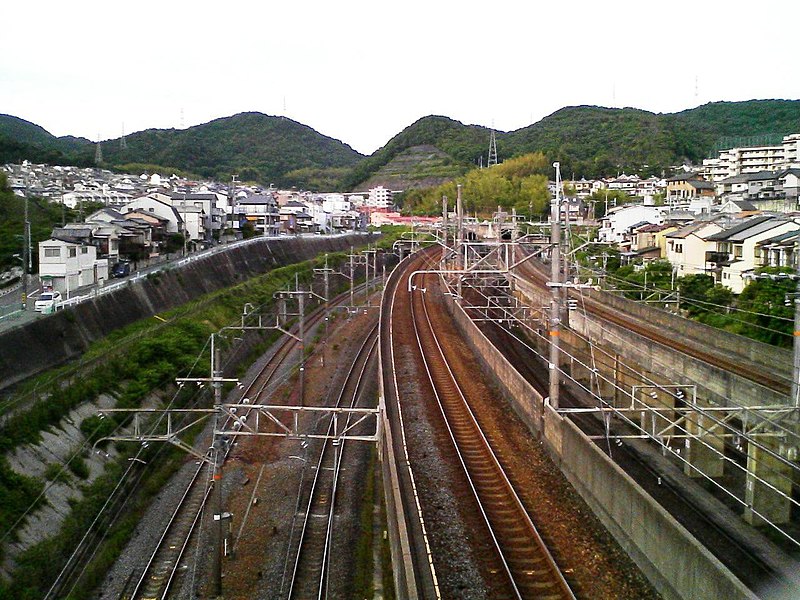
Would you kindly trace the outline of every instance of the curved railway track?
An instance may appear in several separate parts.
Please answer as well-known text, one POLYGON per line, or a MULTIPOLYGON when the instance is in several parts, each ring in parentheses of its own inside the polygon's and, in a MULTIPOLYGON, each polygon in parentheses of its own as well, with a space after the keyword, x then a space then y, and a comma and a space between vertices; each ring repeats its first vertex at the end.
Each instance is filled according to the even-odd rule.
POLYGON ((566 580, 541 537, 491 447, 490 440, 485 436, 469 406, 470 385, 459 382, 447 364, 445 343, 437 340, 436 329, 430 318, 423 288, 434 288, 437 282, 429 276, 417 284, 417 291, 413 293, 408 320, 399 321, 398 316, 393 315, 394 327, 407 328, 415 332, 418 348, 452 446, 448 453, 452 452, 461 466, 468 491, 476 503, 494 552, 490 570, 498 580, 493 582, 493 594, 499 597, 520 598, 575 598, 566 580))
MULTIPOLYGON (((321 444, 309 492, 306 506, 295 545, 291 542, 287 557, 294 555, 287 597, 299 599, 326 598, 329 593, 329 573, 339 477, 344 456, 346 440, 325 439, 321 444)), ((374 358, 377 341, 377 323, 366 336, 349 368, 345 383, 333 406, 353 408, 358 403, 368 362, 374 358)), ((327 435, 332 434, 334 423, 330 417, 326 425, 322 422, 320 429, 325 429, 327 435)), ((349 415, 344 429, 349 427, 351 419, 349 415)))
MULTIPOLYGON (((780 574, 716 521, 712 519, 689 499, 628 443, 609 445, 607 451, 613 460, 709 549, 751 589, 771 581, 777 585, 780 581, 780 574)), ((506 357, 541 394, 546 395, 548 390, 547 369, 545 359, 537 355, 528 344, 509 331, 493 323, 484 323, 481 328, 506 357)), ((602 421, 591 415, 573 413, 568 416, 588 435, 599 438, 607 434, 602 421)), ((566 387, 562 392, 562 407, 584 407, 588 405, 566 387)))
MULTIPOLYGON (((652 341, 719 368, 737 374, 758 384, 782 394, 790 394, 791 381, 760 365, 755 364, 742 357, 731 357, 699 345, 681 341, 680 336, 666 334, 656 326, 632 319, 629 316, 607 308, 598 300, 587 294, 580 297, 580 302, 589 314, 623 327, 652 341)), ((527 262, 519 266, 526 279, 545 290, 548 277, 532 265, 527 262)))
MULTIPOLYGON (((161 600, 167 598, 173 586, 186 548, 199 522, 214 485, 210 477, 208 462, 203 461, 196 469, 163 534, 138 578, 131 578, 131 583, 119 596, 120 600, 161 600)), ((260 397, 275 380, 280 369, 300 343, 292 337, 283 335, 276 350, 240 395, 240 401, 258 402, 260 397)), ((326 315, 325 307, 319 307, 306 316, 306 333, 321 322, 326 315)), ((332 306, 350 299, 349 291, 336 296, 331 302, 332 306)), ((222 462, 227 459, 233 448, 233 444, 227 444, 222 462)), ((222 427, 227 427, 229 416, 222 427)))

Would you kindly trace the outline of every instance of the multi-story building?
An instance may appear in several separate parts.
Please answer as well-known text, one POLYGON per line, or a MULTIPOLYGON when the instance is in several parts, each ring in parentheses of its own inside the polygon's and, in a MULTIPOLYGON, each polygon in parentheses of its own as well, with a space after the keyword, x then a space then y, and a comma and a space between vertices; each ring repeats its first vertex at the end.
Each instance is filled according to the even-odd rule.
POLYGON ((108 278, 108 259, 97 259, 97 249, 91 245, 67 238, 62 239, 51 238, 39 243, 39 273, 42 286, 62 292, 68 297, 70 293, 80 287, 100 282, 108 278))
POLYGON ((775 171, 793 167, 800 167, 800 134, 795 133, 784 137, 780 145, 733 148, 720 151, 718 158, 704 160, 702 174, 711 181, 720 181, 727 178, 744 174, 756 173, 764 170, 775 171))
POLYGON ((378 186, 369 190, 369 195, 367 203, 367 206, 376 208, 387 209, 392 207, 393 203, 393 192, 381 186, 378 186))

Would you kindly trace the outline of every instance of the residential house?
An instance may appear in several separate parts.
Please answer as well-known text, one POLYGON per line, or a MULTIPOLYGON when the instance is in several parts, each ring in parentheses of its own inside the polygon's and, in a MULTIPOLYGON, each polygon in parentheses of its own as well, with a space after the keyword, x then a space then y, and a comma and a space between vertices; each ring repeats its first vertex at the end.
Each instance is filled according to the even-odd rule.
POLYGON ((721 284, 738 294, 744 289, 748 278, 758 266, 756 254, 756 247, 758 243, 798 228, 797 222, 787 219, 769 216, 757 216, 748 218, 728 229, 719 232, 709 237, 708 241, 714 242, 716 246, 713 272, 716 282, 721 284))
POLYGON ((672 265, 679 277, 694 274, 705 274, 711 268, 708 261, 712 258, 711 253, 717 249, 716 243, 707 238, 723 230, 718 217, 714 219, 696 221, 665 234, 665 257, 672 265))
POLYGON ((164 194, 156 193, 152 193, 132 200, 120 208, 120 212, 124 214, 131 212, 146 213, 155 217, 166 224, 166 232, 170 234, 178 233, 184 230, 183 220, 179 212, 171 203, 171 197, 164 194))
POLYGON ((796 269, 796 249, 800 241, 800 226, 798 229, 789 231, 760 241, 756 243, 755 256, 755 262, 757 267, 784 267, 796 269))
POLYGON ((754 215, 758 210, 754 204, 746 200, 729 199, 718 206, 717 212, 725 214, 738 215, 741 217, 754 215))
POLYGON ((174 193, 171 197, 171 203, 181 214, 190 207, 199 208, 199 211, 187 211, 198 217, 202 222, 195 226, 186 226, 198 236, 191 238, 197 242, 206 245, 219 238, 227 220, 225 209, 219 206, 227 206, 227 199, 223 196, 210 192, 208 193, 174 193))
POLYGON ((602 220, 602 225, 598 232, 598 241, 618 244, 628 239, 631 227, 642 223, 663 224, 665 207, 641 204, 629 204, 621 206, 610 208, 602 220))
POLYGON ((251 222, 258 235, 273 236, 278 235, 280 227, 280 216, 277 201, 271 193, 261 195, 255 194, 244 197, 239 197, 236 202, 236 209, 241 227, 242 222, 251 222))
POLYGON ((688 206, 692 201, 698 197, 707 197, 712 199, 716 196, 715 185, 711 182, 705 180, 695 173, 685 173, 677 175, 666 180, 666 193, 665 202, 670 205, 684 205, 688 206))
POLYGON ((665 223, 660 225, 656 224, 646 224, 632 229, 632 236, 630 250, 633 256, 645 259, 661 259, 666 258, 666 236, 678 229, 675 225, 665 223))
POLYGON ((308 211, 308 207, 302 202, 295 200, 291 200, 279 208, 279 213, 281 230, 293 234, 314 232, 317 228, 313 218, 308 211))
POLYGON ((50 288, 61 292, 69 298, 70 293, 83 286, 104 282, 108 277, 108 259, 98 259, 96 247, 75 240, 52 237, 39 243, 39 274, 42 288, 50 288))

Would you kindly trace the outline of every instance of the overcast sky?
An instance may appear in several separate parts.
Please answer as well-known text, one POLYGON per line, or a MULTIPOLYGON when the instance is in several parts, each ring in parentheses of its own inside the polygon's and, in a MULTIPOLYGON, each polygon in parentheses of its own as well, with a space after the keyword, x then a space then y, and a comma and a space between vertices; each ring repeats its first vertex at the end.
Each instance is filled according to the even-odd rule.
POLYGON ((675 112, 711 101, 777 98, 800 99, 797 28, 800 3, 791 0, 751 2, 706 0, 660 2, 563 0, 559 2, 486 0, 407 0, 400 2, 346 0, 224 1, 139 0, 135 2, 46 1, 5 3, 0 36, 0 111, 34 122, 56 135, 79 135, 96 141, 150 128, 187 127, 245 111, 288 116, 369 155, 417 119, 434 113, 508 132, 526 126, 565 106, 586 104, 616 107, 632 106, 655 112, 675 112))

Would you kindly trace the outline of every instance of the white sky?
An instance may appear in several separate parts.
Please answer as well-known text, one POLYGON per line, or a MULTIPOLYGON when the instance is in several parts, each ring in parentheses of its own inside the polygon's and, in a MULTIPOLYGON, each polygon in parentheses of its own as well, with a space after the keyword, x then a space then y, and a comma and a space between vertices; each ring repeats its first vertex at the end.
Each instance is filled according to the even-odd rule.
POLYGON ((573 105, 632 106, 655 112, 674 112, 716 100, 800 99, 797 32, 800 3, 795 0, 764 0, 756 4, 739 0, 641 1, 438 0, 390 2, 351 0, 226 0, 102 2, 88 0, 7 2, 0 27, 0 111, 34 122, 54 134, 106 139, 150 128, 187 127, 245 111, 288 116, 369 155, 417 119, 433 113, 506 131, 522 128, 563 107, 573 105))

